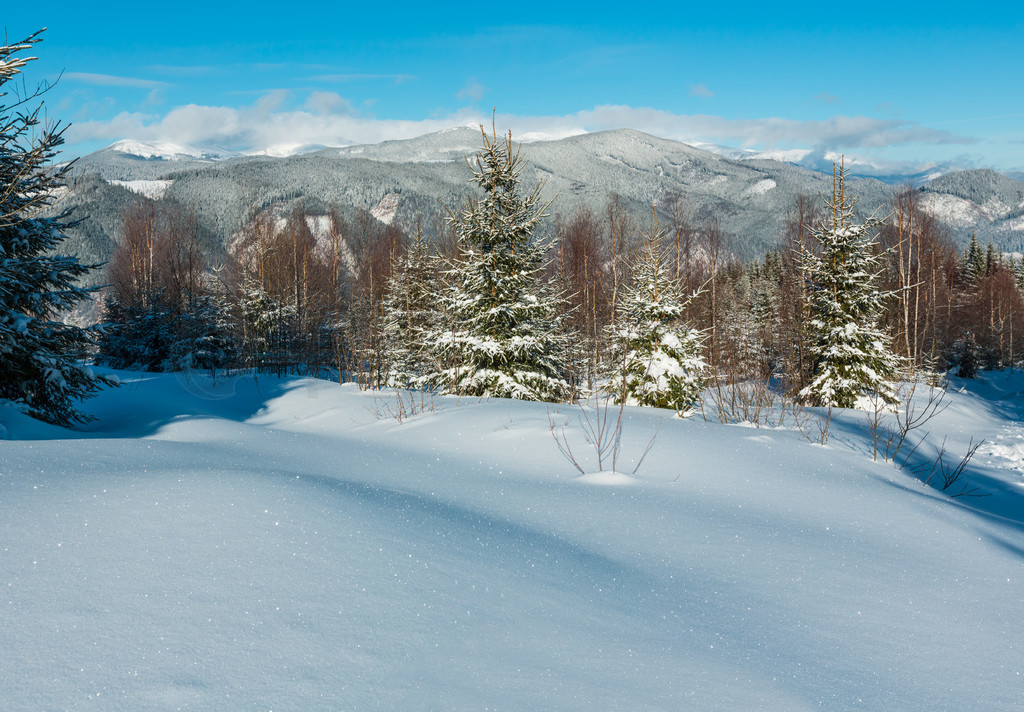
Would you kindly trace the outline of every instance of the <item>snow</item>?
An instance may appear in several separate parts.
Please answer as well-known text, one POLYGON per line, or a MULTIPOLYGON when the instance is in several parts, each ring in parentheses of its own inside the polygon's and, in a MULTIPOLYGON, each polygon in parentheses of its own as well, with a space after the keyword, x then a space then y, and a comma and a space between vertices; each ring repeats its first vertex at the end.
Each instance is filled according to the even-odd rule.
POLYGON ((168 180, 133 180, 129 181, 117 180, 112 180, 108 183, 123 187, 128 190, 154 200, 160 200, 174 181, 168 180))
POLYGON ((192 159, 215 160, 233 157, 240 154, 217 148, 201 148, 168 142, 154 141, 150 142, 127 139, 117 141, 109 147, 113 151, 150 160, 163 160, 174 161, 184 159, 192 159))
POLYGON ((631 485, 638 484, 640 480, 630 475, 613 471, 600 471, 593 473, 587 473, 576 477, 574 481, 587 484, 616 486, 631 485))
POLYGON ((277 158, 283 158, 295 156, 322 150, 326 148, 343 148, 336 145, 329 146, 322 144, 312 144, 297 142, 290 142, 286 141, 281 143, 271 144, 260 150, 246 153, 245 155, 265 156, 277 158))
POLYGON ((873 462, 863 413, 837 411, 827 445, 809 443, 796 429, 736 428, 647 408, 625 408, 618 472, 600 472, 575 420, 565 429, 587 475, 580 477, 551 439, 549 419, 570 406, 436 396, 403 422, 378 415, 390 395, 308 378, 235 377, 211 382, 202 375, 115 373, 123 385, 83 404, 98 420, 73 432, 34 421, 6 405, 0 411, 0 655, 5 709, 216 710, 462 709, 643 710, 1018 710, 1024 691, 1024 473, 1021 469, 1024 376, 988 373, 978 382, 953 381, 949 407, 931 423, 920 457, 932 456, 945 435, 948 452, 961 455, 971 437, 992 442, 969 466, 969 479, 991 497, 953 500, 883 462, 873 462), (662 430, 639 470, 631 473, 659 422, 662 430))
POLYGON ((585 135, 589 132, 581 127, 570 127, 551 131, 531 131, 523 132, 515 138, 518 143, 530 143, 550 141, 557 141, 566 138, 585 135))
POLYGON ((178 156, 191 154, 189 148, 181 145, 163 142, 145 142, 127 139, 116 142, 109 147, 117 152, 149 159, 160 158, 158 159, 172 160, 178 156))
POLYGON ((972 201, 952 195, 927 192, 922 194, 923 207, 938 218, 955 227, 968 228, 986 222, 994 222, 997 218, 972 201))
POLYGON ((762 179, 744 191, 744 195, 749 197, 756 195, 762 195, 777 187, 777 183, 771 179, 762 179))
POLYGON ((393 221, 399 206, 400 198, 398 194, 390 192, 383 196, 379 202, 370 209, 370 213, 378 220, 385 225, 390 225, 393 221))
POLYGON ((798 164, 813 152, 809 149, 781 149, 759 150, 740 147, 731 147, 711 143, 686 141, 687 145, 725 157, 736 160, 770 160, 798 164))

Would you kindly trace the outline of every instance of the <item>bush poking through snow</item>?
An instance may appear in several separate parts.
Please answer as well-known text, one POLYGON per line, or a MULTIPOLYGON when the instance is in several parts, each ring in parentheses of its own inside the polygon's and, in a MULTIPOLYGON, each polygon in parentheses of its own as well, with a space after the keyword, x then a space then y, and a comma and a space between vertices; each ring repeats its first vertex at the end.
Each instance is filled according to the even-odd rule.
MULTIPOLYGON (((624 409, 625 403, 619 401, 617 410, 611 410, 612 396, 608 395, 598 400, 593 412, 583 404, 576 404, 579 411, 577 418, 587 443, 593 449, 598 468, 595 472, 607 472, 604 465, 610 461, 610 472, 616 472, 620 452, 624 409)), ((587 474, 571 447, 567 431, 570 421, 567 417, 560 427, 556 425, 553 415, 549 410, 548 417, 550 431, 560 452, 575 468, 581 475, 587 474)), ((655 442, 661 426, 660 420, 659 425, 630 474, 635 475, 655 442)))
POLYGON ((374 406, 368 409, 377 420, 392 419, 400 424, 414 416, 429 412, 432 413, 440 409, 435 406, 433 391, 411 389, 405 390, 399 388, 395 390, 395 401, 374 398, 374 406))
POLYGON ((984 440, 975 444, 972 437, 965 454, 954 466, 946 462, 947 449, 945 437, 934 459, 930 460, 915 457, 931 433, 926 432, 913 442, 913 434, 946 410, 950 405, 943 388, 929 387, 927 396, 923 402, 916 398, 918 384, 914 382, 900 393, 901 403, 896 406, 886 403, 876 395, 865 409, 865 418, 872 441, 873 459, 877 460, 880 452, 884 462, 892 461, 898 469, 909 473, 926 485, 933 485, 946 492, 958 485, 951 496, 955 498, 966 496, 988 496, 978 493, 978 488, 970 485, 963 477, 965 470, 984 440), (890 415, 895 423, 887 423, 890 415), (917 458, 917 464, 911 464, 917 458))
POLYGON ((945 438, 937 456, 933 462, 927 478, 923 479, 924 484, 930 484, 933 478, 938 477, 937 482, 942 491, 949 491, 955 484, 960 486, 949 495, 954 498, 965 496, 979 497, 990 496, 986 494, 978 494, 978 487, 973 487, 967 481, 961 482, 963 473, 980 446, 984 443, 983 439, 975 443, 972 437, 964 456, 960 458, 956 465, 951 466, 945 462, 946 446, 945 438))

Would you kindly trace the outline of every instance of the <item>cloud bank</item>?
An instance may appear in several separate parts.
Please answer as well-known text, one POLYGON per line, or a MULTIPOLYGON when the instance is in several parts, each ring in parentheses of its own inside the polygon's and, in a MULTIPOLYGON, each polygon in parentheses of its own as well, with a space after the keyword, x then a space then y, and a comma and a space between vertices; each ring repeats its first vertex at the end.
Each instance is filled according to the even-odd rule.
MULTIPOLYGON (((163 115, 124 112, 108 120, 72 124, 67 135, 68 144, 129 139, 225 149, 239 152, 281 155, 305 146, 338 146, 373 143, 393 139, 406 139, 458 125, 490 124, 491 117, 471 107, 420 120, 390 119, 358 114, 347 100, 334 92, 314 92, 300 109, 285 109, 287 94, 275 91, 244 107, 187 105, 176 107, 163 115)), ((970 144, 975 139, 899 118, 884 119, 862 116, 836 116, 823 120, 804 121, 784 118, 734 119, 711 115, 682 115, 658 109, 620 105, 606 105, 559 116, 500 114, 496 117, 498 125, 513 132, 514 138, 555 139, 577 134, 619 128, 631 128, 657 136, 689 143, 726 145, 763 150, 801 148, 820 155, 861 150, 871 152, 889 147, 913 145, 970 144)))

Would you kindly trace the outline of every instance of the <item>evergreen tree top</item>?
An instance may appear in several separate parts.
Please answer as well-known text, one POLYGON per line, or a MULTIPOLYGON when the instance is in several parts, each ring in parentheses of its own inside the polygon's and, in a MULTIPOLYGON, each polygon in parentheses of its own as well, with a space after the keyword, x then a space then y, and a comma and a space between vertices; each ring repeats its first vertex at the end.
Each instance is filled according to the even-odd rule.
POLYGON ((831 197, 822 196, 826 211, 826 217, 823 223, 815 227, 812 232, 818 234, 829 233, 839 238, 847 237, 857 239, 862 235, 875 229, 882 224, 883 220, 878 218, 876 214, 871 215, 862 223, 854 223, 855 207, 859 199, 846 190, 846 181, 851 171, 845 167, 844 158, 837 164, 833 163, 833 181, 831 197))
POLYGON ((976 239, 976 235, 973 232, 968 246, 965 250, 962 259, 962 270, 963 278, 970 284, 976 283, 984 274, 986 270, 986 257, 976 239))
POLYGON ((659 250, 659 244, 665 233, 658 229, 656 213, 652 205, 651 212, 651 229, 644 233, 644 243, 632 268, 634 286, 625 295, 621 308, 624 318, 632 315, 632 319, 651 319, 667 325, 679 317, 687 300, 683 299, 677 284, 669 276, 659 250))
POLYGON ((514 251, 530 240, 539 222, 545 217, 549 203, 541 204, 540 193, 544 183, 539 183, 530 194, 523 196, 519 192, 520 174, 525 164, 519 148, 514 147, 510 131, 499 140, 493 133, 489 137, 481 125, 483 146, 473 158, 466 160, 474 174, 470 182, 476 183, 485 193, 480 201, 471 198, 458 217, 449 209, 449 222, 457 228, 461 238, 485 252, 497 251, 504 252, 514 251))

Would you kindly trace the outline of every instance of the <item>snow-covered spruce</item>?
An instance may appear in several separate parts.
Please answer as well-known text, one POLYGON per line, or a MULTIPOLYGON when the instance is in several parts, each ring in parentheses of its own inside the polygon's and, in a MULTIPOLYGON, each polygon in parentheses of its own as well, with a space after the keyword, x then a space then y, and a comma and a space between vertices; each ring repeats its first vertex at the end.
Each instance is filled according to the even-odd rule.
POLYGON ((976 235, 972 233, 969 244, 965 249, 961 258, 961 277, 963 281, 970 285, 976 285, 986 273, 986 258, 977 241, 976 235))
POLYGON ((259 371, 285 373, 294 361, 298 338, 297 328, 298 316, 295 304, 279 301, 273 297, 257 283, 244 280, 242 293, 239 302, 239 309, 243 326, 243 364, 259 371))
POLYGON ((813 238, 818 247, 818 252, 805 251, 802 256, 810 284, 813 375, 810 383, 799 394, 805 403, 827 407, 854 407, 863 395, 877 396, 887 403, 899 402, 899 398, 892 382, 896 378, 899 361, 889 348, 889 338, 877 325, 886 300, 891 295, 878 289, 881 255, 875 248, 874 231, 880 222, 873 218, 862 224, 854 224, 853 215, 856 199, 845 193, 845 178, 848 172, 844 166, 834 166, 832 198, 825 201, 829 216, 813 229, 813 238))
POLYGON ((617 322, 612 328, 612 356, 609 366, 609 380, 617 403, 675 409, 679 415, 687 415, 698 401, 707 369, 702 353, 704 336, 700 331, 678 322, 689 300, 681 295, 677 286, 668 276, 658 252, 658 235, 656 219, 652 214, 652 226, 638 260, 633 266, 633 282, 618 307, 617 322))
MULTIPOLYGON (((75 407, 74 400, 90 395, 108 382, 79 361, 92 341, 93 331, 62 322, 58 317, 89 296, 90 290, 77 287, 77 281, 95 266, 81 264, 76 258, 55 254, 70 223, 67 211, 53 218, 38 217, 40 210, 52 203, 55 192, 63 186, 68 167, 49 168, 63 140, 60 126, 39 129, 41 104, 32 111, 21 109, 31 97, 12 106, 0 106, 0 400, 13 401, 32 416, 54 423, 65 424, 87 420, 75 407)), ((38 33, 19 43, 0 47, 0 98, 6 84, 15 78, 32 58, 16 57, 39 41, 38 33)))
POLYGON ((533 234, 546 206, 540 204, 540 184, 526 196, 519 193, 519 174, 524 164, 518 151, 513 151, 511 133, 500 141, 482 131, 484 146, 475 158, 473 181, 484 190, 483 200, 470 199, 460 213, 449 216, 464 252, 461 259, 449 271, 451 286, 440 302, 444 323, 427 334, 437 365, 425 382, 452 394, 556 402, 566 399, 570 392, 563 361, 562 331, 559 320, 559 297, 543 290, 539 281, 549 243, 535 240, 533 234))
POLYGON ((387 386, 401 388, 418 387, 431 369, 431 360, 425 336, 437 327, 438 317, 433 298, 437 286, 438 258, 431 254, 420 229, 405 254, 395 259, 384 302, 383 341, 387 362, 387 386))
POLYGON ((104 331, 99 340, 98 363, 116 368, 127 368, 154 371, 208 370, 213 374, 236 365, 239 357, 239 348, 233 336, 235 329, 227 310, 214 295, 197 295, 188 299, 182 308, 169 305, 157 295, 143 303, 125 306, 109 295, 104 304, 104 331))

